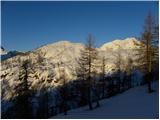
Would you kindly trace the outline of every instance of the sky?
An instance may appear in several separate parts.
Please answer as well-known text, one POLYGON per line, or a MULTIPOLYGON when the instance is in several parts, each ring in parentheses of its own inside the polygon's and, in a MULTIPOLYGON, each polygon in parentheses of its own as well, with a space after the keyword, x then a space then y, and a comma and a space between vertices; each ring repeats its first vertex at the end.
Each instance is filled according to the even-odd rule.
POLYGON ((1 2, 1 45, 8 51, 12 50, 25 51, 32 50, 46 44, 54 43, 60 40, 67 40, 73 42, 78 42, 85 43, 88 34, 93 34, 97 45, 95 46, 99 47, 103 44, 111 41, 117 39, 124 39, 130 37, 139 37, 139 36, 143 29, 144 21, 149 11, 153 14, 156 20, 158 21, 158 6, 157 2, 149 1, 140 1, 142 2, 134 1, 127 1, 121 2, 111 1, 113 2, 105 1, 98 2, 76 1, 72 2, 52 1, 43 1, 39 2, 31 1, 10 1, 6 2, 1 2))

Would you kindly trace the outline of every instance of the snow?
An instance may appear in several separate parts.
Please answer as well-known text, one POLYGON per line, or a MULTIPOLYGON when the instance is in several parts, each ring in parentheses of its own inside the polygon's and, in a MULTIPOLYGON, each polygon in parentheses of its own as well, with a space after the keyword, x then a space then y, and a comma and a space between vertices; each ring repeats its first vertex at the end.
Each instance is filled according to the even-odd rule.
POLYGON ((140 42, 136 40, 137 39, 130 37, 132 38, 127 38, 123 40, 120 40, 118 39, 108 43, 103 44, 100 48, 102 50, 106 50, 110 49, 115 50, 119 49, 119 47, 125 48, 128 49, 133 49, 137 47, 135 44, 136 43, 138 43, 139 45, 140 42))
MULTIPOLYGON (((7 96, 3 96, 2 99, 9 100, 13 97, 14 97, 14 92, 13 88, 17 85, 16 81, 18 78, 18 72, 19 66, 21 62, 22 61, 28 58, 32 59, 32 63, 36 64, 38 60, 38 56, 34 53, 38 53, 44 58, 44 62, 40 65, 38 65, 34 68, 34 72, 30 73, 29 74, 29 80, 31 83, 31 88, 38 90, 42 87, 41 83, 45 85, 49 85, 52 87, 56 87, 60 85, 60 81, 56 82, 58 79, 59 71, 59 67, 63 67, 64 68, 66 73, 67 81, 75 80, 77 76, 76 75, 76 69, 78 65, 77 61, 80 55, 80 51, 84 48, 84 45, 80 43, 74 43, 67 41, 60 41, 52 44, 45 45, 39 48, 29 52, 24 53, 26 54, 16 56, 3 61, 1 65, 1 71, 0 75, 3 76, 2 81, 7 81, 10 88, 10 90, 6 90, 6 87, 2 88, 2 92, 3 90, 5 92, 7 96), (48 78, 52 80, 51 83, 48 83, 47 80, 48 78), (52 77, 51 75, 52 73, 55 74, 54 79, 52 74, 52 77), (13 91, 11 95, 10 91, 13 91), (61 65, 59 66, 59 62, 61 65)), ((102 59, 101 59, 104 55, 106 60, 106 65, 105 72, 106 74, 110 73, 111 75, 116 69, 115 62, 117 58, 115 56, 116 49, 115 51, 112 50, 108 51, 108 49, 104 50, 104 51, 99 48, 98 51, 98 57, 99 59, 96 64, 97 66, 96 70, 98 74, 101 72, 102 59)), ((117 43, 122 46, 123 46, 124 50, 128 48, 127 43, 130 47, 131 45, 133 49, 133 51, 136 46, 132 43, 137 42, 139 42, 134 38, 126 38, 128 39, 116 41, 118 40, 116 40, 109 43, 117 43)), ((129 50, 121 52, 123 57, 123 62, 126 63, 125 56, 127 56, 129 50)), ((125 68, 124 65, 126 64, 122 65, 121 64, 121 68, 125 68)), ((131 57, 133 53, 132 49, 131 48, 131 57)), ((114 46, 109 46, 113 48, 116 46, 112 45, 114 46)), ((107 43, 103 45, 107 45, 107 43)))
POLYGON ((4 55, 7 54, 7 53, 3 47, 1 47, 0 50, 0 55, 4 55))
POLYGON ((152 86, 156 91, 150 94, 146 92, 147 88, 147 86, 139 86, 131 89, 121 94, 119 94, 115 96, 108 99, 101 100, 100 103, 101 106, 98 108, 91 110, 88 109, 88 106, 83 107, 76 109, 75 109, 68 111, 68 115, 66 115, 60 114, 51 118, 52 119, 76 119, 99 119, 103 118, 108 119, 138 119, 148 119, 159 118, 159 103, 158 82, 154 82, 152 85, 152 86))

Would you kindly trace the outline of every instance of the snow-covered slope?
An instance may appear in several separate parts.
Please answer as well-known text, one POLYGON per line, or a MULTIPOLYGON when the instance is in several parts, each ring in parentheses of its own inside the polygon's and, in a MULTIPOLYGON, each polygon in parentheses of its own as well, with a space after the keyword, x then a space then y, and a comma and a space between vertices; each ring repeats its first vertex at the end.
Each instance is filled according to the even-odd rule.
MULTIPOLYGON (((80 43, 72 43, 68 41, 62 41, 46 45, 32 51, 21 54, 11 58, 4 61, 2 61, 1 71, 0 76, 1 74, 2 84, 2 93, 3 91, 2 99, 8 100, 8 99, 12 98, 14 94, 14 90, 13 90, 17 83, 16 80, 18 79, 20 63, 25 59, 30 58, 33 64, 35 64, 34 69, 35 70, 30 73, 29 74, 29 80, 31 83, 31 88, 37 89, 41 89, 44 86, 50 86, 54 87, 60 85, 62 81, 58 81, 60 73, 59 70, 59 65, 60 63, 60 67, 64 69, 68 81, 77 79, 76 78, 76 76, 77 60, 80 55, 80 50, 83 49, 84 45, 80 43), (40 64, 39 65, 38 59, 39 61, 39 55, 44 59, 42 63, 40 64)), ((134 42, 139 42, 135 39, 133 38, 129 38, 125 40, 123 40, 117 41, 117 40, 110 43, 107 43, 98 49, 98 55, 99 61, 97 61, 97 65, 99 65, 99 67, 97 67, 99 73, 100 72, 101 66, 101 59, 104 55, 106 58, 106 73, 110 73, 114 70, 116 70, 115 62, 117 58, 114 56, 118 53, 115 52, 119 51, 119 49, 115 50, 112 50, 104 49, 108 47, 114 49, 117 47, 113 44, 116 43, 123 47, 123 49, 128 49, 128 46, 130 46, 130 53, 134 54, 133 53, 133 51, 135 47, 134 42)), ((123 62, 125 63, 125 57, 129 54, 126 50, 121 52, 122 55, 124 60, 123 62)), ((124 68, 123 65, 122 68, 124 68)))
MULTIPOLYGON (((114 41, 103 44, 98 50, 99 50, 99 56, 101 57, 105 57, 106 61, 106 70, 107 70, 106 72, 108 73, 116 71, 116 67, 117 68, 115 65, 117 60, 120 59, 122 60, 122 62, 121 66, 120 66, 122 70, 125 69, 125 66, 127 63, 128 58, 130 58, 134 61, 135 57, 135 53, 137 48, 139 48, 138 44, 141 44, 140 41, 139 41, 134 38, 127 38, 123 40, 114 40, 114 41)), ((135 65, 136 64, 135 61, 133 64, 135 65)))
POLYGON ((60 114, 51 118, 52 119, 152 119, 159 118, 159 91, 159 86, 158 82, 154 82, 152 86, 156 92, 151 93, 149 94, 146 92, 147 86, 141 86, 133 88, 125 92, 114 97, 103 100, 100 101, 100 107, 93 110, 89 110, 88 107, 88 106, 75 109, 68 111, 68 115, 60 114))
POLYGON ((1 46, 0 53, 0 55, 1 61, 6 60, 20 54, 23 54, 23 52, 15 51, 17 50, 11 51, 7 51, 4 49, 5 48, 1 46))
POLYGON ((3 47, 1 45, 0 51, 0 55, 2 55, 7 54, 7 53, 3 47))
MULTIPOLYGON (((44 46, 34 51, 37 52, 42 52, 44 54, 44 58, 48 59, 51 62, 55 65, 55 68, 57 68, 59 63, 60 64, 64 67, 67 74, 69 78, 67 79, 75 79, 75 76, 73 76, 77 73, 75 73, 76 69, 75 71, 75 66, 77 66, 77 60, 80 54, 80 50, 82 50, 84 46, 83 44, 79 43, 72 43, 68 41, 60 41, 58 42, 44 46)), ((58 71, 58 69, 54 69, 56 70, 57 73, 58 71)))
POLYGON ((46 53, 44 57, 49 58, 58 59, 57 61, 61 60, 62 61, 67 61, 69 60, 67 59, 72 60, 79 55, 80 49, 84 48, 83 47, 83 44, 79 43, 72 43, 68 41, 60 41, 52 44, 46 45, 37 49, 36 51, 41 51, 46 53))
POLYGON ((129 49, 134 49, 138 47, 135 43, 139 43, 139 44, 141 43, 134 38, 125 38, 127 39, 121 40, 118 39, 111 42, 105 44, 100 47, 100 49, 105 51, 106 50, 111 49, 112 50, 116 50, 120 48, 118 47, 122 48, 129 49))
POLYGON ((24 60, 28 58, 30 58, 33 64, 35 64, 34 69, 34 71, 30 72, 29 75, 29 80, 31 83, 31 88, 38 90, 45 86, 49 86, 56 87, 56 86, 61 84, 61 81, 58 81, 60 73, 59 74, 59 69, 58 65, 60 64, 60 69, 64 68, 67 80, 74 80, 76 77, 75 69, 77 65, 77 58, 78 58, 80 54, 80 50, 83 49, 84 45, 79 43, 72 43, 68 41, 62 41, 55 43, 46 45, 39 48, 33 51, 27 52, 21 55, 16 56, 11 58, 4 61, 2 61, 1 73, 0 73, 2 81, 2 92, 3 90, 2 100, 7 100, 11 98, 15 95, 13 90, 17 83, 16 80, 18 80, 20 63, 24 60), (39 55, 42 57, 43 61, 40 65, 38 61, 39 59, 39 55))

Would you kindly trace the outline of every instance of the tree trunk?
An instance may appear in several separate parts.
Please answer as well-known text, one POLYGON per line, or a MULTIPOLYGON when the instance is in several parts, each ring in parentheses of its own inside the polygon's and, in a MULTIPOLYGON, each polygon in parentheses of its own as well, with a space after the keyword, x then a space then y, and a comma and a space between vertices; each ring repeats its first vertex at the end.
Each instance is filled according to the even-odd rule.
POLYGON ((153 91, 151 87, 151 73, 149 73, 147 77, 148 87, 148 92, 151 93, 153 91))
POLYGON ((88 86, 88 101, 89 109, 92 110, 93 109, 92 104, 91 97, 91 93, 90 86, 88 86))

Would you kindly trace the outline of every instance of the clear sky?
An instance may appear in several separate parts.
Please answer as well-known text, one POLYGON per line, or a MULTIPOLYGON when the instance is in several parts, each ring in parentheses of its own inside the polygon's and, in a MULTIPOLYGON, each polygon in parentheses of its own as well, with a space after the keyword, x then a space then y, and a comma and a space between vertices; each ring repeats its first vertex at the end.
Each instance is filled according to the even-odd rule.
POLYGON ((22 1, 23 2, 1 2, 2 32, 2 46, 7 50, 15 50, 24 51, 31 50, 38 47, 42 45, 52 43, 61 40, 68 40, 74 42, 84 42, 89 32, 95 36, 96 42, 97 47, 101 46, 102 44, 115 39, 123 39, 129 37, 138 37, 142 31, 143 23, 148 11, 151 11, 158 21, 158 6, 157 2, 138 2, 134 1, 122 2, 114 2, 116 1, 108 2, 85 2, 87 1, 81 2, 58 2, 54 1, 46 2, 35 2, 31 1, 26 2, 22 1))

